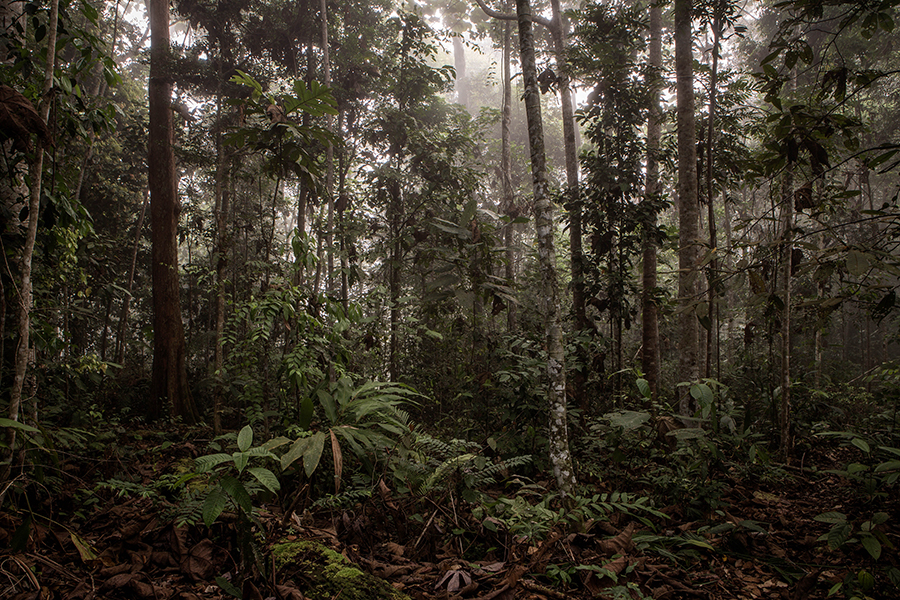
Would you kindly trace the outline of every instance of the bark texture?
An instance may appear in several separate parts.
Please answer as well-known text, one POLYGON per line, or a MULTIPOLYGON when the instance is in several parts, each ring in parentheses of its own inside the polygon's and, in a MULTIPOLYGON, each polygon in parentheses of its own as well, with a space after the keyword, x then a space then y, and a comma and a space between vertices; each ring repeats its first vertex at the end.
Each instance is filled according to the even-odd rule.
POLYGON ((547 178, 540 99, 537 79, 530 4, 529 0, 516 0, 521 60, 524 82, 524 94, 530 147, 534 200, 534 212, 538 258, 540 273, 540 287, 539 294, 544 300, 543 310, 548 360, 547 368, 548 382, 550 459, 559 488, 564 495, 573 495, 576 482, 568 441, 567 421, 565 359, 560 314, 559 294, 555 262, 553 211, 547 178))
MULTIPOLYGON (((642 273, 642 338, 641 361, 643 370, 651 391, 651 398, 655 400, 658 396, 659 378, 659 344, 658 311, 655 296, 657 285, 657 249, 654 234, 656 227, 656 211, 651 209, 645 228, 643 242, 642 273)), ((654 70, 653 89, 653 97, 648 120, 647 143, 647 168, 645 188, 645 201, 653 202, 659 193, 659 174, 658 155, 660 147, 662 112, 659 101, 662 85, 661 10, 658 5, 654 4, 650 6, 648 58, 650 66, 654 70)))
POLYGON ((152 282, 154 341, 151 393, 151 417, 160 418, 167 404, 173 416, 179 416, 189 423, 197 422, 199 417, 188 387, 185 360, 185 340, 181 312, 177 249, 177 229, 180 207, 177 195, 173 140, 173 114, 171 104, 172 83, 168 70, 170 51, 169 28, 169 9, 167 0, 149 0, 149 16, 151 31, 151 59, 149 87, 149 154, 148 158, 151 205, 152 282))
MULTIPOLYGON (((679 299, 681 306, 678 314, 679 344, 679 374, 682 380, 693 381, 699 379, 699 341, 696 308, 699 275, 698 260, 700 243, 696 135, 696 124, 694 108, 691 8, 691 0, 674 0, 675 68, 676 72, 678 177, 679 245, 679 299)), ((683 388, 679 401, 679 411, 684 416, 692 415, 696 408, 687 388, 683 388)))

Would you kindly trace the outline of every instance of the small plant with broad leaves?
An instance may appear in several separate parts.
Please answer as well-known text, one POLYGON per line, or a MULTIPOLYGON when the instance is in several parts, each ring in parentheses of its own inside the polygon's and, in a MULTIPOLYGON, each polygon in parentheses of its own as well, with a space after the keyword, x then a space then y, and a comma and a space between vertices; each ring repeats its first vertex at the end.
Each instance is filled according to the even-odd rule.
POLYGON ((275 494, 280 488, 278 477, 269 469, 262 466, 249 466, 251 459, 256 463, 269 459, 277 462, 279 458, 270 451, 270 444, 252 447, 253 437, 253 429, 247 424, 237 435, 237 450, 231 454, 219 453, 199 457, 196 461, 197 474, 212 473, 212 483, 203 508, 203 519, 206 526, 211 526, 218 518, 230 502, 240 516, 252 518, 253 510, 252 495, 264 489, 275 494))
MULTIPOLYGON (((203 474, 209 474, 209 490, 202 508, 203 521, 209 527, 218 519, 230 503, 237 516, 238 545, 240 549, 242 572, 247 574, 253 562, 265 573, 265 562, 261 551, 255 543, 251 530, 254 524, 259 525, 255 517, 254 497, 262 492, 275 493, 281 488, 278 478, 270 469, 260 465, 270 460, 277 462, 279 458, 271 452, 272 442, 258 446, 253 446, 253 429, 247 424, 237 435, 237 449, 230 454, 216 453, 197 458, 195 462, 196 473, 184 476, 185 481, 203 474)), ((234 586, 219 576, 216 580, 222 588, 233 594, 234 586)))

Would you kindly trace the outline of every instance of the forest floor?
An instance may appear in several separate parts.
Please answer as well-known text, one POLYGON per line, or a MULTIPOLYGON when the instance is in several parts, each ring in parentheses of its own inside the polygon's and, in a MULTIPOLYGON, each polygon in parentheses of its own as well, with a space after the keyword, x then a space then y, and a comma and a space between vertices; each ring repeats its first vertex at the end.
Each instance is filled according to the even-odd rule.
POLYGON ((897 598, 898 588, 888 578, 888 570, 899 568, 900 508, 896 487, 887 495, 864 496, 854 482, 825 470, 842 468, 847 462, 847 448, 822 443, 770 482, 722 473, 723 491, 716 509, 692 517, 680 506, 660 509, 669 517, 650 516, 642 522, 618 510, 606 520, 588 521, 575 533, 552 526, 538 539, 504 533, 450 490, 426 498, 400 494, 381 482, 370 496, 346 508, 299 509, 308 501, 308 487, 291 495, 300 499, 287 514, 277 498, 257 502, 258 512, 251 543, 241 546, 239 520, 227 510, 210 529, 176 496, 167 496, 157 484, 205 452, 204 431, 130 433, 90 460, 68 454, 54 476, 20 494, 26 476, 9 482, 8 499, 18 502, 19 511, 0 513, 0 598, 24 599, 163 598, 194 599, 231 598, 219 584, 236 576, 243 559, 248 573, 240 595, 246 600, 279 599, 349 600, 387 597, 423 599, 699 598, 706 600, 772 598, 790 600, 825 599, 837 584, 844 583, 832 597, 897 598), (327 571, 360 576, 340 555, 387 584, 321 584, 318 577, 327 571), (880 512, 888 518, 874 528, 885 544, 877 562, 861 543, 864 523, 880 512), (304 546, 303 556, 279 557, 277 545, 297 541, 318 542, 318 546, 304 546), (828 523, 814 518, 828 512, 846 514, 853 536, 833 513, 828 523), (313 547, 334 550, 315 564, 308 550, 313 547), (833 550, 820 537, 832 530, 842 544, 833 550))

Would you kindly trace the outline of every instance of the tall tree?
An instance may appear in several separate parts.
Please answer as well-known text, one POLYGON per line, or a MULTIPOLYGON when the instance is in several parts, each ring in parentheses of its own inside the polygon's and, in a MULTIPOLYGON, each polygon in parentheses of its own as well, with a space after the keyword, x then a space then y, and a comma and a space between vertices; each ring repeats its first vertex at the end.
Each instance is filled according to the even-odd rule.
POLYGON ((173 140, 172 84, 169 27, 169 6, 167 0, 149 0, 149 18, 151 33, 151 56, 148 94, 149 108, 148 157, 152 248, 151 261, 154 339, 150 413, 155 419, 161 416, 167 403, 172 415, 180 417, 190 424, 198 421, 199 415, 188 388, 185 359, 185 339, 181 313, 178 262, 178 221, 180 205, 177 193, 173 140))
MULTIPOLYGON (((14 378, 10 393, 8 416, 11 421, 19 421, 22 398, 29 361, 33 354, 30 344, 31 314, 33 305, 32 265, 39 217, 42 188, 44 145, 43 140, 36 150, 30 169, 31 184, 29 190, 27 220, 24 245, 19 256, 19 278, 17 342, 14 360, 14 378)), ((59 8, 58 0, 53 0, 51 4, 47 35, 47 57, 38 114, 32 115, 33 107, 28 112, 26 123, 37 131, 42 127, 45 132, 52 99, 51 94, 56 56, 56 45, 59 8)), ((11 427, 7 431, 7 442, 10 464, 3 467, 2 479, 6 480, 15 457, 16 429, 11 427)))
POLYGON ((569 495, 574 493, 576 482, 568 441, 567 422, 565 356, 560 315, 560 303, 555 262, 553 210, 547 177, 540 98, 537 77, 530 0, 516 0, 521 60, 524 83, 524 93, 532 169, 534 212, 540 274, 540 295, 544 300, 543 310, 547 355, 550 459, 557 482, 562 493, 569 495))
MULTIPOLYGON (((678 318, 679 342, 679 374, 682 379, 693 381, 699 378, 699 347, 698 324, 695 308, 698 293, 699 215, 695 109, 694 105, 691 0, 674 0, 674 32, 675 44, 677 152, 678 156, 679 265, 678 292, 681 305, 678 318)), ((679 409, 683 416, 690 416, 694 411, 692 398, 686 389, 680 394, 679 409)))
POLYGON ((641 365, 650 388, 651 398, 655 399, 658 395, 659 375, 659 341, 658 310, 656 301, 657 267, 656 210, 652 207, 660 192, 658 154, 660 149, 662 112, 660 102, 662 79, 661 8, 655 1, 649 8, 649 31, 648 60, 651 71, 652 84, 647 130, 647 158, 645 192, 644 202, 648 203, 650 210, 646 213, 646 220, 643 232, 642 289, 642 332, 641 365))

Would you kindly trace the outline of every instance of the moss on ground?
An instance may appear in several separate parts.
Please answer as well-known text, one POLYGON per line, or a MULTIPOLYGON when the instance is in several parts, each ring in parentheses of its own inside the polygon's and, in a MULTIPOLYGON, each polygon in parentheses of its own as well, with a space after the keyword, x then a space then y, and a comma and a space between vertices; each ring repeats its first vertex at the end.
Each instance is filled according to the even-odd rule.
POLYGON ((332 600, 338 593, 341 600, 409 600, 408 596, 395 589, 385 581, 363 571, 341 554, 314 541, 291 541, 277 544, 271 550, 279 580, 284 581, 291 579, 309 600, 332 600))

